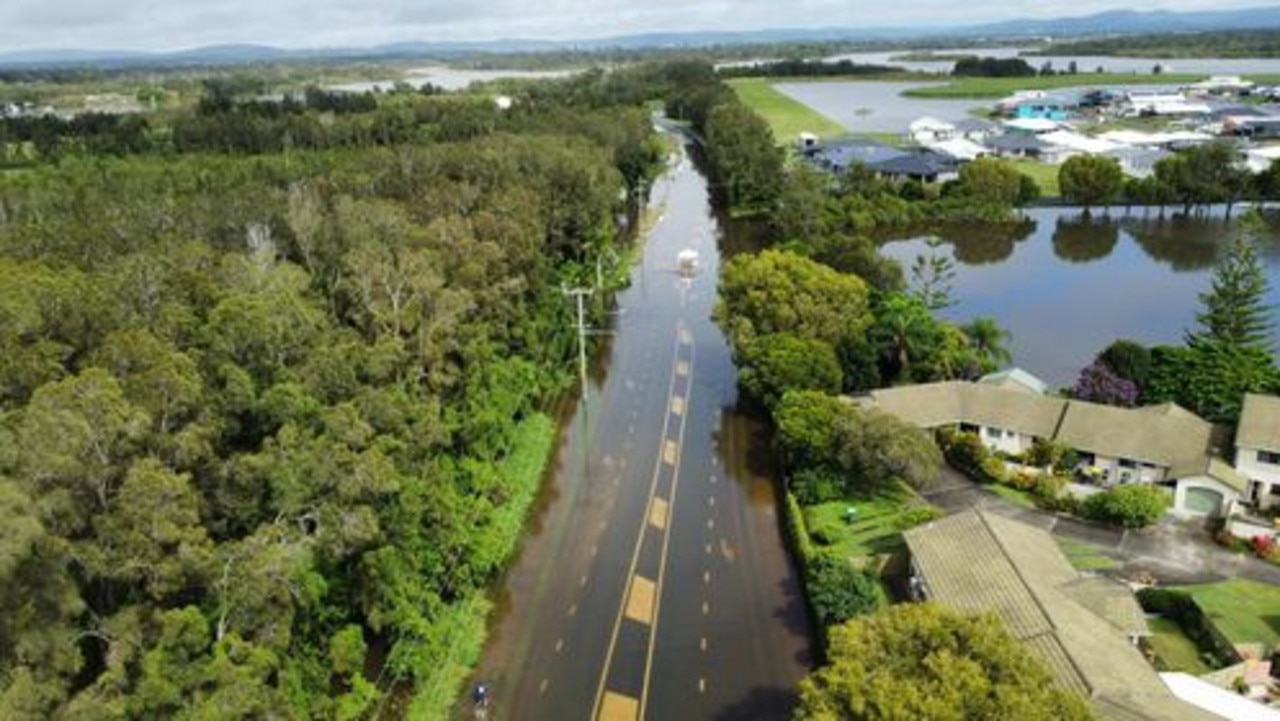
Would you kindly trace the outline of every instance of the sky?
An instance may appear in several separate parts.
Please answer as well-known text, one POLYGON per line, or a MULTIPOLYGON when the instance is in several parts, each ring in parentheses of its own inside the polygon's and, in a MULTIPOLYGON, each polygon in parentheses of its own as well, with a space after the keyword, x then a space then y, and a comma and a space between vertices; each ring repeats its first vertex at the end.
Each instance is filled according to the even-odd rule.
POLYGON ((914 24, 961 25, 1028 17, 1069 17, 1116 9, 1165 10, 1217 10, 1264 5, 1266 0, 1161 0, 1124 4, 1115 0, 1041 0, 1033 4, 1020 0, 900 0, 886 4, 861 0, 0 0, 0 53, 33 49, 101 49, 168 50, 223 43, 254 43, 296 48, 369 45, 403 41, 468 41, 513 38, 565 40, 597 38, 656 31, 754 30, 788 28, 909 26, 914 24))

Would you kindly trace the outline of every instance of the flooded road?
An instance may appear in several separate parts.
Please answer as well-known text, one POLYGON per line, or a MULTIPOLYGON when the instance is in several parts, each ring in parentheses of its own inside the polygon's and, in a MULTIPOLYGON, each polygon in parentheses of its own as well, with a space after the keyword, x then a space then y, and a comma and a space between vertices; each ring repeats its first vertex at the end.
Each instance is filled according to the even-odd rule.
POLYGON ((811 664, 807 622, 798 580, 784 550, 774 481, 770 476, 762 427, 736 412, 736 375, 726 341, 710 318, 715 296, 721 230, 709 207, 705 180, 686 157, 673 164, 653 188, 650 202, 663 208, 662 217, 648 235, 642 261, 632 271, 632 285, 618 296, 619 313, 604 368, 563 429, 554 471, 515 566, 508 573, 499 602, 502 609, 478 672, 494 691, 493 719, 788 719, 795 685, 811 664), (700 253, 699 271, 690 278, 676 273, 676 255, 687 247, 700 253))

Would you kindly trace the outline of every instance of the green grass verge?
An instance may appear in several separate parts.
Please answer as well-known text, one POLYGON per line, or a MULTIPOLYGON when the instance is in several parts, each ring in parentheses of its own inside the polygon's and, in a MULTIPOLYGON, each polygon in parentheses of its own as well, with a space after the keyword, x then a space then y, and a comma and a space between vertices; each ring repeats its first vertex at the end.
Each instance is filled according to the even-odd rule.
POLYGON ((743 103, 767 122, 779 144, 792 145, 801 132, 810 132, 822 137, 838 136, 848 132, 843 126, 815 111, 806 105, 779 92, 773 85, 776 80, 765 78, 742 78, 728 81, 743 103))
POLYGON ((1204 662, 1195 643, 1185 635, 1176 621, 1166 618, 1153 618, 1147 621, 1153 635, 1146 640, 1155 653, 1163 669, 1187 673, 1199 676, 1215 670, 1204 662))
POLYGON ((804 507, 803 512, 805 523, 815 550, 823 550, 845 558, 863 558, 882 553, 890 553, 903 547, 901 533, 908 513, 921 506, 914 495, 904 488, 894 488, 864 497, 831 502, 804 507), (846 521, 846 511, 850 508, 856 509, 856 517, 852 522, 846 521))
POLYGON ((988 488, 997 495, 1015 505, 1025 508, 1035 508, 1035 505, 1029 493, 1007 486, 999 484, 991 484, 988 488))
POLYGON ((1188 84, 1204 79, 1205 75, 1195 74, 1162 74, 1158 75, 1130 73, 1081 73, 1074 75, 1064 75, 990 78, 980 77, 956 78, 943 85, 915 88, 904 91, 903 96, 922 98, 971 99, 1002 98, 1020 90, 1028 90, 1105 85, 1119 85, 1188 84))
POLYGON ((1190 594, 1223 635, 1233 644, 1252 643, 1261 643, 1271 649, 1280 644, 1280 587, 1245 579, 1233 579, 1217 583, 1182 587, 1178 589, 1190 594))
POLYGON ((1044 163, 1032 160, 1020 159, 1009 161, 1018 171, 1034 180, 1041 190, 1041 196, 1045 198, 1055 198, 1060 197, 1061 193, 1058 176, 1059 166, 1044 163))
MULTIPOLYGON (((517 428, 511 453, 499 464, 501 474, 506 479, 509 492, 507 502, 495 508, 491 516, 490 532, 484 534, 475 551, 483 564, 498 568, 510 560, 522 537, 526 517, 536 497, 551 456, 557 433, 555 421, 545 414, 534 414, 522 421, 517 428)), ((480 593, 445 607, 439 627, 449 630, 442 644, 445 649, 443 656, 431 669, 424 669, 406 716, 413 721, 448 718, 464 683, 471 674, 480 657, 486 637, 486 621, 493 604, 480 593)))
POLYGON ((1117 563, 1091 545, 1075 539, 1059 537, 1054 537, 1059 546, 1073 567, 1080 571, 1095 571, 1108 570, 1116 567, 1117 563))
POLYGON ((446 650, 443 658, 425 672, 406 713, 406 718, 412 721, 432 721, 449 718, 458 699, 463 685, 470 676, 479 660, 486 637, 486 620, 493 604, 479 593, 466 599, 447 606, 439 627, 449 629, 442 643, 446 650))

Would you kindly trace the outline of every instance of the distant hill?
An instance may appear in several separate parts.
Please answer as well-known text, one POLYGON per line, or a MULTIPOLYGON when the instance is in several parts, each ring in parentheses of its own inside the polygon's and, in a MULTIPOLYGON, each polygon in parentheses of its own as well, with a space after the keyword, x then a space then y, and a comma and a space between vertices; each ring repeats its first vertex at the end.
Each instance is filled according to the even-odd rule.
POLYGON ((103 67, 159 65, 213 65, 312 59, 427 57, 447 59, 473 54, 575 50, 687 48, 756 43, 956 39, 1067 38, 1091 36, 1280 27, 1280 6, 1236 10, 1181 12, 1121 10, 1080 17, 1045 19, 1022 19, 967 26, 930 26, 859 28, 804 28, 730 32, 663 32, 570 41, 522 39, 470 42, 402 42, 369 47, 285 49, 262 45, 230 44, 167 52, 68 49, 6 52, 0 54, 0 66, 56 66, 93 65, 103 67))

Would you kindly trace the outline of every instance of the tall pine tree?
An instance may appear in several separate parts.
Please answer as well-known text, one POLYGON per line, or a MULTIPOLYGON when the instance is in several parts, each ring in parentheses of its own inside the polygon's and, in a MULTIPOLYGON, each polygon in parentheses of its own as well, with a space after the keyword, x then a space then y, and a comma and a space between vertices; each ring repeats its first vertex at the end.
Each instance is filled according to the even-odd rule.
MULTIPOLYGON (((1268 283, 1252 244, 1243 237, 1237 237, 1228 248, 1227 255, 1216 265, 1211 291, 1199 295, 1204 308, 1196 317, 1202 329, 1187 334, 1187 345, 1192 346, 1207 341, 1215 341, 1239 348, 1271 349, 1271 333, 1274 329, 1272 310, 1264 301, 1268 288, 1268 283)), ((1257 232, 1256 218, 1250 218, 1246 231, 1252 233, 1257 232)))

